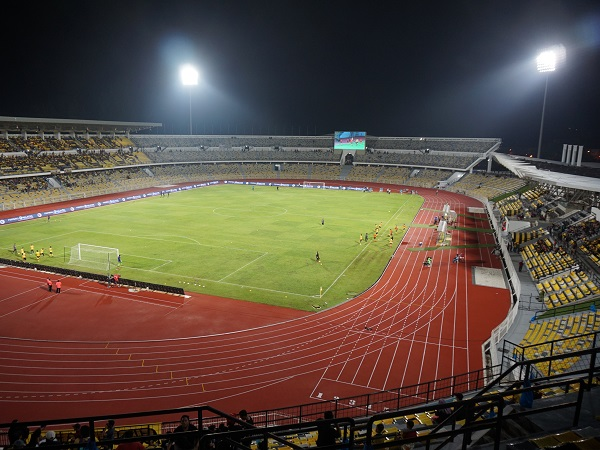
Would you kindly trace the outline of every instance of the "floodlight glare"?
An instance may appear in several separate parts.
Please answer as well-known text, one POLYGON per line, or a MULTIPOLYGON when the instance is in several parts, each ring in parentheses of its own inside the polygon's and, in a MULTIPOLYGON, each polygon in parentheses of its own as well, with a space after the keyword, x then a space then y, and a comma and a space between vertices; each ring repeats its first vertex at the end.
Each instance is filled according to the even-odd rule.
POLYGON ((180 73, 182 84, 189 87, 189 133, 191 136, 192 132, 192 86, 198 85, 199 74, 197 70, 191 65, 187 64, 180 68, 180 73))
POLYGON ((191 86, 198 85, 199 74, 197 70, 193 66, 189 65, 185 65, 180 68, 180 73, 182 84, 186 86, 191 86))
POLYGON ((556 45, 541 52, 536 59, 537 67, 538 72, 546 74, 542 112, 537 153, 537 157, 539 160, 541 153, 542 139, 543 133, 547 91, 548 91, 548 78, 550 72, 554 72, 559 65, 562 66, 566 58, 566 51, 564 46, 560 45, 556 45))
POLYGON ((556 70, 557 58, 555 51, 551 50, 547 50, 540 53, 536 60, 537 64, 537 70, 542 73, 547 72, 552 72, 556 70))

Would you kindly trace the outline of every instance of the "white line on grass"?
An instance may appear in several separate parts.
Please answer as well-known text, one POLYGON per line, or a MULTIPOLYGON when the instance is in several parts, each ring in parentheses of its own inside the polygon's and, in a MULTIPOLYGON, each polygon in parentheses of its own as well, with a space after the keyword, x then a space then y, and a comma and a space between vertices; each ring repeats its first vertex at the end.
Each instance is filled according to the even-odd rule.
MULTIPOLYGON (((287 295, 291 295, 304 298, 313 298, 313 295, 309 295, 292 292, 278 290, 259 287, 226 282, 222 281, 198 277, 187 276, 178 274, 177 277, 179 278, 188 279, 196 281, 201 281, 214 283, 218 283, 226 285, 255 290, 287 295)), ((172 274, 163 272, 159 272, 155 270, 135 268, 133 267, 127 267, 128 270, 134 271, 138 271, 156 273, 168 276, 175 276, 172 274)))
POLYGON ((137 255, 127 254, 128 257, 140 258, 152 260, 157 261, 172 262, 172 260, 163 259, 159 258, 149 257, 137 255))
MULTIPOLYGON (((43 239, 39 239, 32 242, 29 242, 34 244, 42 242, 42 241, 47 242, 51 242, 57 238, 74 234, 79 233, 79 231, 71 231, 73 232, 64 233, 56 235, 54 235, 51 237, 44 237, 43 239)), ((25 244, 21 244, 22 247, 25 247, 25 244)))
MULTIPOLYGON (((223 248, 229 250, 247 251, 248 252, 262 253, 262 251, 257 250, 245 249, 233 247, 227 247, 211 245, 202 243, 192 238, 185 236, 173 235, 169 236, 187 240, 193 242, 199 246, 214 248, 223 248)), ((124 235, 112 233, 100 232, 90 232, 88 233, 102 234, 112 236, 124 237, 129 238, 144 239, 167 242, 184 243, 184 242, 172 240, 173 239, 162 239, 160 238, 141 235, 141 236, 136 235, 134 236, 128 235, 124 235)))
POLYGON ((218 279, 219 284, 221 282, 230 276, 243 269, 257 261, 267 255, 268 254, 267 252, 253 260, 235 270, 219 280, 218 279))
MULTIPOLYGON (((323 294, 326 294, 338 281, 355 262, 373 241, 372 241, 365 245, 365 246, 347 266, 324 291, 323 294)), ((406 200, 396 211, 392 217, 396 216, 405 207, 406 200)), ((390 222, 391 218, 386 222, 386 226, 390 222)), ((382 274, 383 276, 383 271, 382 274)))
MULTIPOLYGON (((221 209, 225 209, 228 211, 240 212, 244 213, 251 212, 255 212, 255 209, 238 209, 232 208, 218 207, 213 209, 213 214, 224 217, 238 217, 235 215, 230 215, 216 212, 221 209)), ((275 217, 287 214, 288 210, 284 208, 265 205, 258 205, 256 206, 268 207, 272 209, 276 208, 283 209, 283 212, 278 213, 269 215, 269 217, 275 217)))
POLYGON ((144 259, 155 261, 162 261, 163 263, 148 270, 152 271, 156 271, 158 269, 169 264, 173 263, 173 260, 169 260, 165 259, 157 258, 143 256, 127 254, 128 257, 144 259))

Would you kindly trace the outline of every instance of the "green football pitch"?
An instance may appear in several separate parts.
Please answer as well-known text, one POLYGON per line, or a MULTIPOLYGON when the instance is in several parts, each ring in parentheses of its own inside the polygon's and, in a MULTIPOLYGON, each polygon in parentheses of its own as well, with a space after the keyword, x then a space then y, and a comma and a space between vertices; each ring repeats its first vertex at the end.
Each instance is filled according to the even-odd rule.
MULTIPOLYGON (((277 188, 269 186, 220 185, 174 193, 167 197, 155 197, 67 214, 5 226, 0 229, 0 248, 9 249, 5 256, 17 258, 12 252, 13 242, 28 253, 31 243, 38 249, 44 246, 46 255, 39 260, 40 264, 101 273, 119 273, 125 278, 179 287, 189 291, 308 310, 336 305, 364 291, 378 279, 403 236, 402 225, 411 223, 423 202, 420 196, 357 191, 290 188, 277 188), (78 266, 71 258, 71 248, 79 243, 118 248, 123 264, 94 270, 78 266), (373 243, 372 236, 377 224, 382 224, 380 238, 373 243), (391 249, 387 235, 397 224, 391 249), (368 245, 359 243, 360 233, 369 235, 368 245), (48 256, 48 246, 53 246, 54 258, 48 256), (315 257, 318 251, 320 263, 315 257)), ((36 257, 29 255, 28 262, 36 262, 36 257)))

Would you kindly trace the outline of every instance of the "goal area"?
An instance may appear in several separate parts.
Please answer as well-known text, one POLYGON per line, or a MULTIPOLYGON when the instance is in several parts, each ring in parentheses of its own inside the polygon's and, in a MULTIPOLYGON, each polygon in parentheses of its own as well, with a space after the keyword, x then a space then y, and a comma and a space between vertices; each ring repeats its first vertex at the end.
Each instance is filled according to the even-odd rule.
POLYGON ((304 181, 303 184, 303 188, 311 188, 324 189, 325 187, 325 182, 318 182, 304 181))
POLYGON ((98 270, 106 271, 109 274, 111 266, 118 266, 119 252, 118 248, 105 247, 82 243, 78 243, 70 248, 69 260, 68 264, 76 265, 98 270))

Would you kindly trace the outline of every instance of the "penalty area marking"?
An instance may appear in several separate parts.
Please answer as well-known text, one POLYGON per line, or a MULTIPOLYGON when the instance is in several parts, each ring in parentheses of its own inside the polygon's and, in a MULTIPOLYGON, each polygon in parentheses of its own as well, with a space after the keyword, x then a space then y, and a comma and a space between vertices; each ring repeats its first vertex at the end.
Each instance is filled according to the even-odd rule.
MULTIPOLYGON (((173 263, 173 260, 169 260, 165 259, 148 257, 145 256, 135 255, 128 254, 127 257, 143 259, 145 259, 153 261, 161 262, 163 262, 158 265, 149 269, 145 269, 148 271, 156 271, 160 268, 169 264, 173 263)), ((132 267, 128 267, 126 268, 130 268, 132 267)))
POLYGON ((230 276, 241 270, 254 263, 265 256, 269 254, 266 252, 264 253, 253 260, 235 270, 219 280, 217 282, 221 282, 230 276))

